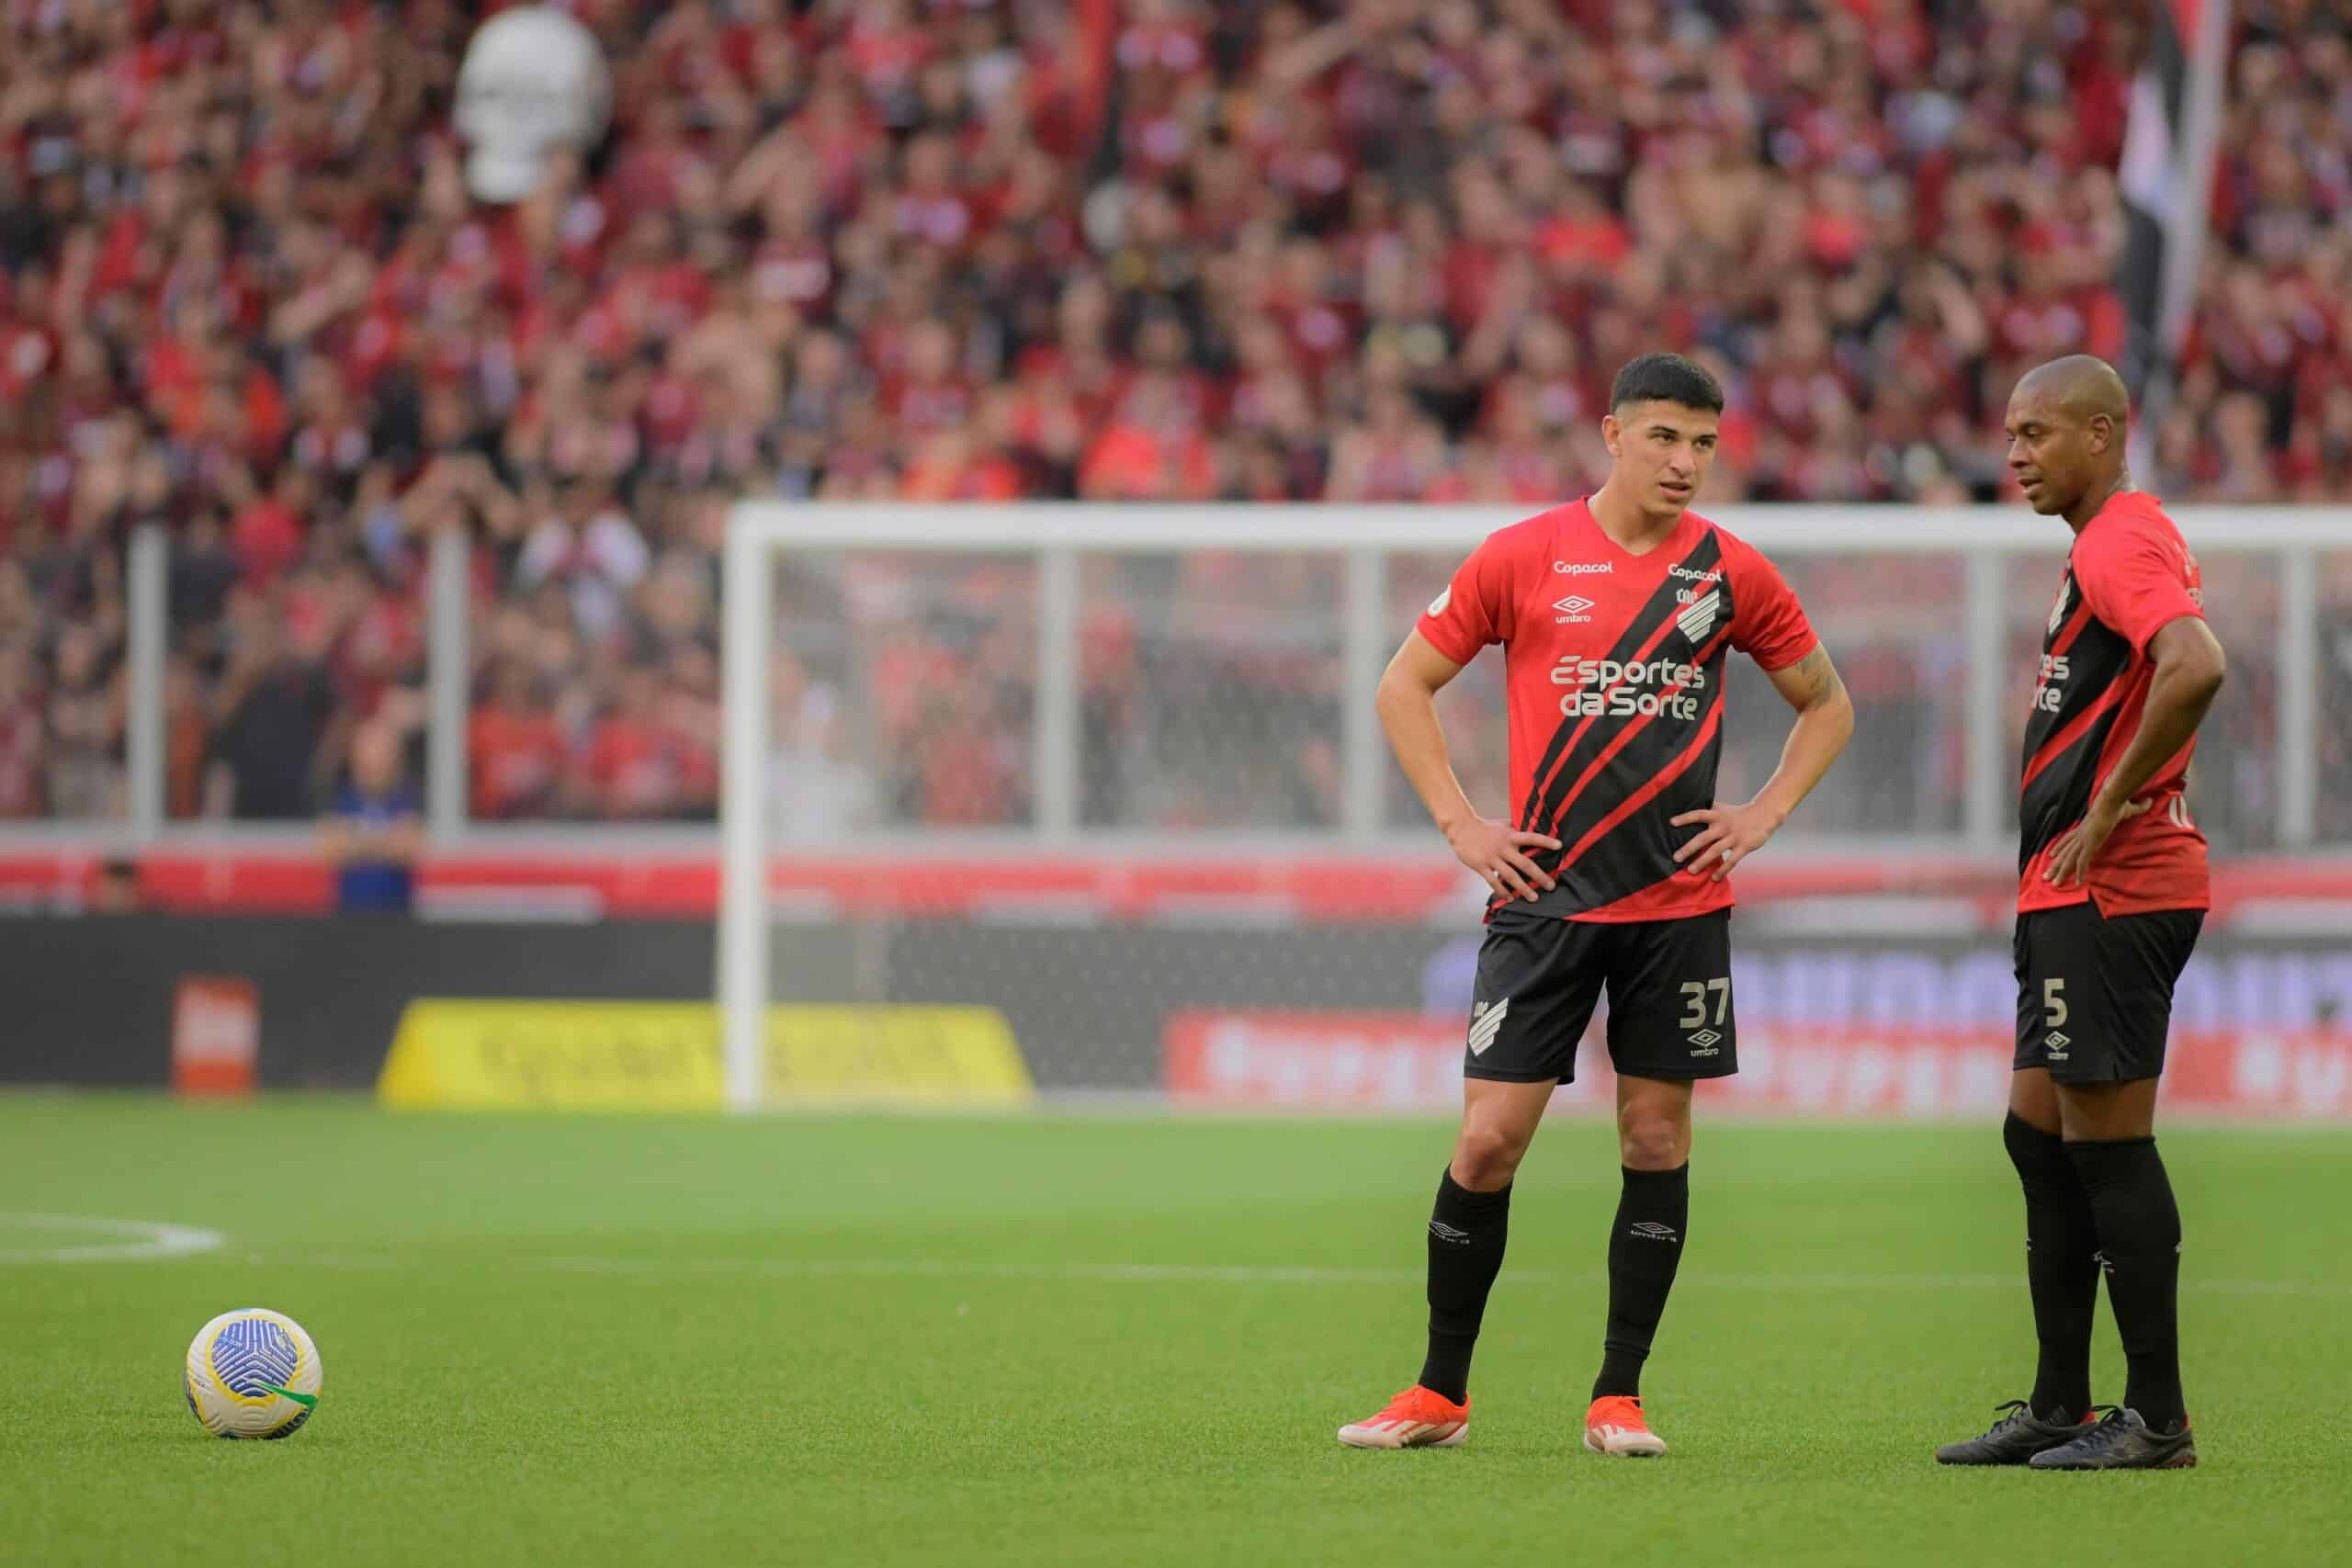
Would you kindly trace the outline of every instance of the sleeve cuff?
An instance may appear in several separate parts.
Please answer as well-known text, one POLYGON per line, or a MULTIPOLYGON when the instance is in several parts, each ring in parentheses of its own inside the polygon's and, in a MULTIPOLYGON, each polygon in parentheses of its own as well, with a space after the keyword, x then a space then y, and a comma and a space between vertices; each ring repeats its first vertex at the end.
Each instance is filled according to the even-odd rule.
POLYGON ((1428 617, 1423 617, 1418 625, 1417 629, 1424 639, 1438 652, 1454 663, 1467 665, 1479 650, 1475 647, 1465 651, 1455 647, 1455 637, 1453 633, 1439 626, 1428 617))
POLYGON ((2144 658, 2154 637, 2166 626, 2178 620, 2187 618, 2204 619, 2201 610, 2191 604, 2184 604, 2152 620, 2132 641, 2134 654, 2144 658))
POLYGON ((1798 652, 1786 658, 1771 661, 1759 658, 1755 660, 1760 670, 1769 674, 1795 666, 1822 647, 1820 639, 1815 636, 1809 638, 1798 652))

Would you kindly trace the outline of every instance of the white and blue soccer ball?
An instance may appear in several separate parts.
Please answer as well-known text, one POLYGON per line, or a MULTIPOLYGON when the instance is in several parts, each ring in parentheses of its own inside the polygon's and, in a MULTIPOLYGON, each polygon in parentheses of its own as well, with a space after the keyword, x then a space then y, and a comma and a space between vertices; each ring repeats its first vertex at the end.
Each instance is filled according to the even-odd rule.
POLYGON ((290 1317, 261 1307, 226 1312, 205 1325, 188 1348, 184 1389, 191 1411, 209 1433, 227 1438, 282 1438, 300 1429, 313 1414, 323 1382, 319 1352, 307 1332, 290 1317))

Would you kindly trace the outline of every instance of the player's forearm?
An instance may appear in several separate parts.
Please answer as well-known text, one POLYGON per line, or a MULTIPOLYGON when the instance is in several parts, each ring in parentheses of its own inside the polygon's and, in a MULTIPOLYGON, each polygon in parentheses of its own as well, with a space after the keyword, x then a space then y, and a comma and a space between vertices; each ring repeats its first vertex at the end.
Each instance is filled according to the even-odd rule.
POLYGON ((1756 802, 1773 811, 1775 822, 1784 821, 1820 782, 1849 742, 1855 724, 1853 706, 1841 683, 1801 711, 1785 743, 1778 767, 1756 796, 1756 802))
POLYGON ((1433 693, 1393 673, 1378 686, 1374 705, 1398 763, 1437 826, 1447 834, 1475 813, 1451 765, 1449 750, 1434 707, 1433 693))
POLYGON ((2185 660, 2159 664, 2153 679, 2139 728, 2102 786, 2094 807, 2119 813, 2158 772, 2191 740, 2224 680, 2221 669, 2202 663, 2185 660))

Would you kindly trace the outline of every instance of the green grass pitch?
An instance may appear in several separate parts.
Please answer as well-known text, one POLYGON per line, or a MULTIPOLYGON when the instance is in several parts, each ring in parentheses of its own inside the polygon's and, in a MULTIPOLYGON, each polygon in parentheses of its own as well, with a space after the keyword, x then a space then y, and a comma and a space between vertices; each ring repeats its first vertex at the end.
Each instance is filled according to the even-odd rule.
MULTIPOLYGON (((2204 1464, 2193 1472, 2093 1476, 1939 1470, 1931 1447, 1979 1428, 2031 1372, 2019 1206, 1995 1126, 1701 1126, 1690 1247, 1645 1390, 1671 1456, 1644 1464, 1581 1453, 1577 1423, 1599 1352, 1603 1236, 1617 1182, 1610 1129, 1589 1120, 1547 1127, 1516 1190, 1510 1254, 1478 1356, 1471 1442, 1457 1451, 1353 1452, 1332 1439, 1418 1371, 1423 1220, 1451 1132, 1442 1123, 1046 1118, 669 1119, 398 1116, 340 1099, 187 1109, 149 1098, 0 1095, 0 1561, 30 1564, 816 1563, 1988 1563, 2095 1556, 2134 1564, 2345 1562, 2352 1548, 2345 1410, 2352 1361, 2352 1132, 2183 1126, 2164 1140, 2186 1217, 2185 1371, 2204 1464), (228 1443, 206 1437, 180 1400, 186 1342, 215 1312, 254 1303, 294 1314, 320 1343, 327 1379, 317 1419, 288 1443, 228 1443), (222 1232, 218 1251, 137 1261, 48 1261, 54 1249, 120 1240, 28 1214, 163 1222, 222 1232)), ((2120 1359, 2103 1307, 2097 1393, 2120 1396, 2120 1359)))

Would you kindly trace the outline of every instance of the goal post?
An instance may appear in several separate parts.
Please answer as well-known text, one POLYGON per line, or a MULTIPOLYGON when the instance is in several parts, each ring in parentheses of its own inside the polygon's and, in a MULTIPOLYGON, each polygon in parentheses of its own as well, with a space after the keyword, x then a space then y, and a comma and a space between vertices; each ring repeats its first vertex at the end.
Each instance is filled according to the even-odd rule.
MULTIPOLYGON (((1420 964, 1429 929, 1474 930, 1478 891, 1435 839, 1388 756, 1371 702, 1376 678, 1418 612, 1476 541, 1527 512, 1490 506, 827 504, 760 501, 733 509, 722 563, 722 758, 718 976, 727 1103, 741 1110, 765 1102, 768 1010, 777 1001, 991 1002, 1023 1021, 1043 1089, 1153 1090, 1169 1010, 1302 1005, 1342 1010, 1355 996, 1400 995, 1396 964, 1420 964), (1357 921, 1363 941, 1315 947, 1317 928, 1357 921), (1093 990, 1136 999, 1132 1018, 1110 1021, 1093 990), (1301 976, 1241 972, 1277 955, 1301 976), (955 774, 965 757, 985 758, 984 777, 955 774)), ((1857 687, 1876 680, 1855 749, 1774 850, 1777 867, 1816 860, 1996 867, 2008 850, 2021 681, 2066 541, 2062 525, 2015 508, 1727 507, 1707 513, 1776 559, 1857 687)), ((2314 542, 2352 518, 2288 508, 2177 513, 2209 574, 2248 592, 2244 626, 2216 625, 2235 658, 2247 638, 2277 650, 2275 797, 2220 803, 2282 849, 2312 840, 2316 725, 2314 542)), ((1500 813, 1499 658, 1487 656, 1440 699, 1474 801, 1500 813)), ((1727 719, 1724 788, 1754 787, 1776 754, 1787 717, 1752 682, 1727 719)))

